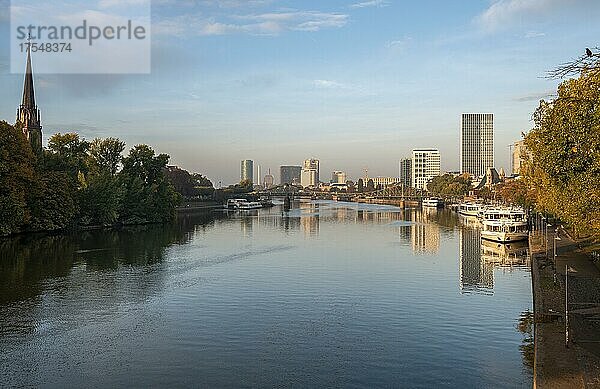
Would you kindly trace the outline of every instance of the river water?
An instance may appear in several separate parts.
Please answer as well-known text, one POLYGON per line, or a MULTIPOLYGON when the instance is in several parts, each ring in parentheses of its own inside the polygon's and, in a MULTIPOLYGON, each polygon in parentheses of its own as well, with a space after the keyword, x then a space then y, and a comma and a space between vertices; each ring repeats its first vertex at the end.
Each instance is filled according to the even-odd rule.
POLYGON ((514 247, 505 252, 481 244, 479 231, 448 210, 403 210, 388 206, 313 201, 297 203, 287 215, 278 207, 267 210, 228 213, 215 211, 181 215, 173 225, 47 236, 24 236, 0 241, 0 386, 89 387, 430 387, 531 387, 531 282, 526 248, 514 247))

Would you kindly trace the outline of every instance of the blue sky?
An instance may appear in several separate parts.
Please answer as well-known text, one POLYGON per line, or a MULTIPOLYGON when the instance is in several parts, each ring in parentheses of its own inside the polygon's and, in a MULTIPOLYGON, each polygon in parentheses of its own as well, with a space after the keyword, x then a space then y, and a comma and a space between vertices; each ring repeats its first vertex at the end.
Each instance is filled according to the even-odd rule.
MULTIPOLYGON (((276 172, 281 164, 298 164, 311 156, 321 159, 322 178, 334 170, 345 170, 355 179, 368 167, 370 175, 397 175, 399 159, 408 155, 414 147, 439 147, 444 170, 458 170, 460 113, 465 112, 494 112, 496 124, 496 165, 509 170, 509 144, 520 138, 520 133, 532 127, 531 117, 540 99, 555 92, 558 81, 544 78, 545 72, 561 63, 582 55, 585 48, 599 46, 600 2, 588 0, 406 1, 395 0, 301 1, 267 0, 154 0, 152 11, 152 73, 148 75, 40 75, 36 78, 38 103, 42 110, 45 138, 56 132, 77 131, 87 138, 117 136, 131 144, 146 143, 172 156, 172 162, 192 171, 205 173, 216 182, 231 183, 239 180, 239 160, 252 158, 265 172, 269 168, 276 172)), ((0 118, 13 122, 21 94, 22 75, 9 75, 8 24, 8 1, 0 0, 0 118)))

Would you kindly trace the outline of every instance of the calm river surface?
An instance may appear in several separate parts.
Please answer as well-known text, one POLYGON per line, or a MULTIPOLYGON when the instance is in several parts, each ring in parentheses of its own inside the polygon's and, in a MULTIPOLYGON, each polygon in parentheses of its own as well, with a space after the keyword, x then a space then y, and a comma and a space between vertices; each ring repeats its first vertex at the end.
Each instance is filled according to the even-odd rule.
POLYGON ((493 247, 481 246, 478 230, 465 225, 455 214, 445 210, 401 210, 395 207, 324 202, 302 202, 284 217, 280 208, 242 213, 210 212, 182 215, 174 225, 51 236, 25 236, 0 241, 0 386, 91 387, 183 387, 531 387, 528 323, 532 302, 528 260, 525 253, 506 256, 493 247))

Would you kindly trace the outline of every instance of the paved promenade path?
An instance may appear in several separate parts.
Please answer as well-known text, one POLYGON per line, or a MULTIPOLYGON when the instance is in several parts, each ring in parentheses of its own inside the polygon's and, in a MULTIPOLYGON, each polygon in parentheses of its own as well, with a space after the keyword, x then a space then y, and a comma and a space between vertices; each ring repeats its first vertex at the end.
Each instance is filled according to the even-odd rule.
POLYGON ((532 253, 532 277, 534 289, 534 304, 536 324, 535 341, 534 388, 600 388, 600 271, 588 255, 581 253, 578 246, 563 229, 550 228, 546 238, 546 233, 532 236, 530 242, 532 253), (568 298, 568 326, 565 325, 566 298, 568 298), (567 270, 569 280, 564 279, 567 270), (566 328, 568 328, 568 348, 567 341, 566 328), (556 241, 556 255, 554 248, 556 241))

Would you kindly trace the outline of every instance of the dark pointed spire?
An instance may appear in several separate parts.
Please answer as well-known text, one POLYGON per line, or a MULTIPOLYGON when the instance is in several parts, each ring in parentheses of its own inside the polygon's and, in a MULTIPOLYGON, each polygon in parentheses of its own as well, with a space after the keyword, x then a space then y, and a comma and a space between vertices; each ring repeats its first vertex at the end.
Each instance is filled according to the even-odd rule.
POLYGON ((27 64, 24 84, 22 105, 29 108, 33 108, 36 107, 34 85, 32 68, 31 59, 31 43, 29 40, 28 44, 27 57, 27 64))
POLYGON ((27 64, 23 92, 23 96, 22 103, 19 107, 17 113, 17 123, 21 123, 23 133, 30 143, 34 152, 39 155, 42 155, 42 130, 40 112, 36 105, 31 57, 31 41, 29 38, 27 54, 27 64))

